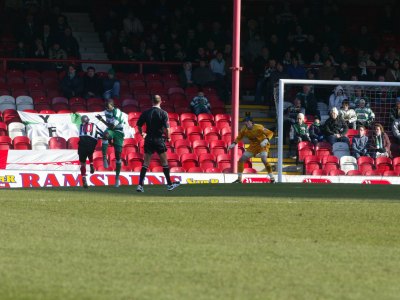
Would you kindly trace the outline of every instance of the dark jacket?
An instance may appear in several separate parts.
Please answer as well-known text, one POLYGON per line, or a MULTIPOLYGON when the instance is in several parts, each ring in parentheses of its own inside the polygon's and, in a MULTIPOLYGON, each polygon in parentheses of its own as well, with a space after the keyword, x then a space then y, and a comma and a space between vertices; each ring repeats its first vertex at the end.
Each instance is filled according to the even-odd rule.
POLYGON ((320 141, 324 135, 323 130, 323 126, 321 125, 311 124, 309 128, 310 137, 312 140, 316 140, 320 141))
POLYGON ((76 75, 71 78, 68 74, 62 79, 61 84, 61 89, 63 93, 64 96, 68 98, 74 97, 81 96, 81 95, 83 91, 83 82, 82 78, 76 75))
POLYGON ((101 96, 103 87, 102 88, 102 83, 99 77, 96 74, 92 77, 85 76, 83 79, 84 84, 84 88, 83 92, 84 96, 92 96, 88 94, 90 93, 89 92, 94 94, 96 96, 101 96))
POLYGON ((348 127, 346 123, 342 118, 338 116, 335 120, 331 117, 329 117, 326 121, 324 125, 325 129, 325 133, 328 137, 329 136, 336 134, 340 134, 341 136, 345 136, 348 130, 348 127))

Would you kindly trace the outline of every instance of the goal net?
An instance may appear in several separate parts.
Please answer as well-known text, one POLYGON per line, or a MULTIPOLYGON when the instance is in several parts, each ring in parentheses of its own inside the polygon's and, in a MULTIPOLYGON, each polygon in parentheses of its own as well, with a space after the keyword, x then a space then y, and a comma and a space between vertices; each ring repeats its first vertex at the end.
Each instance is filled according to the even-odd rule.
POLYGON ((396 106, 396 101, 400 94, 400 83, 390 82, 343 81, 309 80, 281 79, 275 97, 277 111, 278 131, 278 163, 277 167, 278 175, 278 182, 282 182, 283 159, 290 155, 284 149, 283 145, 289 139, 287 128, 288 121, 296 121, 288 114, 296 112, 292 106, 300 102, 306 117, 306 123, 310 124, 313 122, 315 115, 319 115, 322 125, 329 117, 329 112, 332 107, 336 107, 340 112, 343 102, 347 102, 350 109, 352 109, 357 113, 358 121, 350 124, 349 129, 356 129, 360 124, 367 125, 368 130, 376 123, 382 124, 386 132, 391 138, 393 120, 391 116, 391 112, 396 106), (368 123, 362 120, 368 115, 368 123))

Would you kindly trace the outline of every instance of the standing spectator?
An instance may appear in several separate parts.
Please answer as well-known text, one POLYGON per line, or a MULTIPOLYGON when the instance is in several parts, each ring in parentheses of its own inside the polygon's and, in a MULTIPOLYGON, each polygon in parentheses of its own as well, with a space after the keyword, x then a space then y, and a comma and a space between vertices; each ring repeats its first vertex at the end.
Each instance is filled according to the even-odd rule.
POLYGON ((400 118, 400 97, 397 97, 396 100, 396 106, 391 109, 390 114, 390 121, 393 122, 400 118))
MULTIPOLYGON (((18 58, 29 58, 29 53, 27 48, 26 47, 24 42, 23 41, 19 41, 16 48, 14 49, 13 53, 13 57, 18 58)), ((21 70, 24 70, 29 67, 27 63, 23 61, 19 61, 12 64, 14 68, 21 70)))
POLYGON ((390 147, 391 145, 390 140, 387 134, 385 133, 382 125, 378 123, 376 123, 374 127, 374 131, 371 140, 370 146, 371 156, 374 158, 380 157, 382 156, 387 157, 391 157, 390 147))
MULTIPOLYGON (((41 39, 37 38, 35 41, 34 49, 32 54, 33 58, 41 58, 39 59, 47 58, 47 54, 45 49, 43 45, 43 43, 41 39)), ((45 63, 41 62, 36 62, 35 64, 34 62, 35 69, 39 70, 37 71, 42 71, 45 67, 45 63)))
POLYGON ((107 100, 110 99, 115 98, 119 98, 120 94, 120 84, 119 80, 115 78, 115 73, 114 69, 109 69, 107 77, 103 79, 103 98, 107 100))
MULTIPOLYGON (((67 54, 65 50, 61 48, 59 43, 57 42, 55 42, 52 47, 49 51, 49 59, 67 59, 67 54)), ((63 71, 65 66, 64 63, 60 62, 55 62, 54 65, 56 71, 59 72, 63 71)))
POLYGON ((368 128, 371 126, 374 121, 375 117, 375 115, 373 111, 369 108, 365 106, 366 102, 363 98, 359 102, 359 108, 358 106, 355 110, 357 118, 357 125, 362 125, 368 128))
POLYGON ((333 107, 330 111, 330 117, 326 120, 325 125, 325 133, 327 137, 328 142, 333 145, 334 143, 339 142, 344 142, 349 143, 349 140, 347 136, 346 136, 348 129, 346 122, 338 115, 338 111, 336 107, 333 107))
POLYGON ((314 94, 312 85, 303 85, 303 90, 304 91, 297 93, 296 98, 299 98, 301 101, 301 106, 305 108, 305 114, 308 115, 317 115, 318 113, 318 107, 317 100, 314 94))
POLYGON ((76 68, 73 64, 68 67, 68 72, 64 77, 61 82, 61 89, 63 94, 65 98, 77 97, 81 96, 81 95, 83 91, 83 82, 82 78, 78 76, 76 72, 76 68))
POLYGON ((179 79, 181 87, 185 89, 186 87, 191 86, 194 84, 193 79, 192 65, 191 62, 185 62, 183 65, 183 69, 179 74, 179 79))
POLYGON ((348 99, 347 95, 345 95, 343 87, 339 85, 334 90, 329 99, 329 108, 330 110, 335 107, 336 108, 339 110, 341 108, 342 104, 343 101, 348 99))
POLYGON ((207 113, 211 114, 211 107, 209 102, 207 98, 205 97, 203 92, 199 92, 198 95, 193 98, 190 104, 191 109, 194 114, 198 115, 202 113, 207 113))
POLYGON ((387 70, 385 76, 385 81, 390 82, 396 82, 400 81, 400 62, 396 58, 387 70))
POLYGON ((323 127, 320 122, 320 118, 317 114, 314 118, 314 120, 313 124, 310 125, 309 130, 310 138, 314 145, 317 145, 317 143, 323 141, 325 138, 323 130, 323 127))
POLYGON ((70 27, 66 27, 64 31, 64 35, 61 40, 61 46, 66 52, 68 57, 79 58, 80 58, 79 45, 77 39, 72 35, 72 31, 70 27))
POLYGON ((356 124, 357 116, 354 110, 350 108, 349 107, 349 102, 346 100, 345 99, 342 103, 342 107, 339 113, 340 117, 345 121, 349 128, 356 129, 356 124))
POLYGON ((264 91, 269 81, 272 74, 272 73, 276 71, 276 60, 272 58, 271 58, 265 66, 264 71, 261 75, 257 82, 255 96, 255 103, 257 104, 261 104, 267 99, 263 99, 263 97, 264 91))
POLYGON ((399 143, 400 141, 400 118, 399 118, 395 120, 392 125, 392 131, 393 135, 398 141, 399 143))
POLYGON ((101 97, 102 95, 102 83, 100 79, 95 72, 95 68, 91 66, 89 66, 85 75, 83 79, 84 84, 83 95, 86 99, 94 97, 101 97))
POLYGON ((127 17, 123 19, 123 27, 125 32, 129 35, 133 35, 138 36, 142 34, 144 30, 142 22, 135 16, 134 15, 132 11, 130 11, 127 17))
POLYGON ((200 60, 199 65, 193 72, 192 75, 193 82, 200 87, 201 87, 211 84, 209 83, 214 83, 215 79, 215 77, 211 70, 207 66, 207 62, 204 60, 200 60))
POLYGON ((289 145, 289 156, 294 159, 298 158, 297 157, 297 152, 295 156, 293 153, 293 147, 297 148, 298 143, 302 142, 303 141, 311 141, 307 124, 304 123, 305 118, 304 114, 300 113, 297 116, 297 122, 293 124, 292 125, 290 130, 289 139, 290 140, 289 145))
POLYGON ((289 131, 292 125, 295 124, 298 114, 300 113, 304 115, 305 113, 305 108, 301 106, 301 101, 299 98, 295 98, 293 105, 289 106, 284 112, 284 129, 283 127, 284 133, 284 144, 286 144, 286 140, 289 133, 289 131))
POLYGON ((40 38, 42 41, 46 52, 47 54, 52 46, 53 46, 55 39, 54 35, 51 33, 50 26, 49 24, 44 24, 43 27, 42 31, 40 34, 40 38))
POLYGON ((352 142, 352 155, 357 159, 361 156, 369 156, 368 151, 369 143, 368 145, 369 140, 367 135, 364 133, 366 133, 366 129, 364 126, 360 126, 359 129, 359 134, 353 137, 352 142))

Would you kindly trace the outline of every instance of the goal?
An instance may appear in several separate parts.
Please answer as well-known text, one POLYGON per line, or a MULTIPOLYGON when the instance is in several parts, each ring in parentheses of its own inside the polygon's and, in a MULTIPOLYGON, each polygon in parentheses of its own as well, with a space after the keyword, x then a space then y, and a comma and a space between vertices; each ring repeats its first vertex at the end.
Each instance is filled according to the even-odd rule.
MULTIPOLYGON (((357 108, 359 104, 360 99, 366 100, 366 106, 370 108, 374 115, 374 123, 379 123, 383 125, 386 132, 391 135, 391 129, 392 121, 390 117, 390 110, 395 107, 396 98, 400 96, 400 83, 392 82, 345 81, 311 80, 280 79, 276 97, 275 96, 277 110, 278 132, 278 163, 277 167, 278 175, 278 182, 282 182, 282 176, 284 153, 283 148, 284 138, 284 111, 302 91, 304 86, 310 86, 317 102, 318 113, 322 124, 329 116, 329 109, 333 106, 340 106, 343 100, 347 99, 351 107, 357 108), (344 95, 341 99, 330 97, 341 88, 344 95)), ((306 111, 306 117, 313 118, 314 116, 308 116, 306 111)))

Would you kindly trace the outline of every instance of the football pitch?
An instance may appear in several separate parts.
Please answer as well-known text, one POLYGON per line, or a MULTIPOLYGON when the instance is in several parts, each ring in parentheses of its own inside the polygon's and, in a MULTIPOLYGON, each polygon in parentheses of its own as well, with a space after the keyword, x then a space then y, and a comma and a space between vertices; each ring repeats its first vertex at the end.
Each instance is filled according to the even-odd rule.
POLYGON ((172 192, 167 192, 165 186, 145 186, 145 193, 137 193, 134 187, 100 187, 87 190, 72 188, 0 190, 0 299, 254 299, 398 299, 400 294, 400 206, 398 186, 283 184, 268 185, 262 184, 214 185, 183 185, 172 192))

